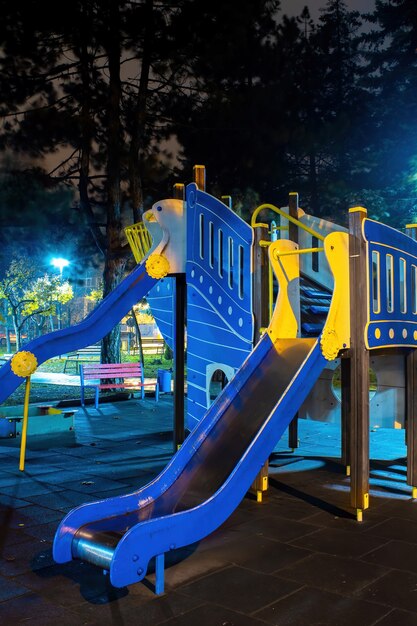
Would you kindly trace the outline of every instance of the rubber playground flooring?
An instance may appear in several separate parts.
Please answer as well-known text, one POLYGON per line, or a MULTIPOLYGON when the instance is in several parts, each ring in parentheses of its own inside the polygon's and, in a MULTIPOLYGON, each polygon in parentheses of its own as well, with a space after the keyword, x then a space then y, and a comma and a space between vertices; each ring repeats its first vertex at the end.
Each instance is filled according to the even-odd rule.
POLYGON ((60 565, 53 563, 51 548, 56 527, 67 511, 82 503, 128 492, 146 483, 162 469, 172 455, 172 397, 165 394, 157 405, 152 399, 103 403, 98 411, 91 407, 75 409, 75 434, 56 440, 29 441, 25 473, 18 470, 18 448, 12 440, 0 440, 0 624, 80 625, 91 624, 193 626, 302 625, 417 626, 417 502, 412 500, 405 479, 404 431, 381 429, 371 433, 371 507, 360 524, 354 519, 349 506, 348 480, 337 458, 340 450, 339 430, 335 425, 299 421, 300 447, 294 452, 288 450, 285 435, 270 460, 270 490, 260 505, 249 494, 225 524, 205 540, 169 554, 165 578, 165 595, 154 596, 154 575, 151 571, 143 583, 115 590, 100 569, 78 561, 60 565))

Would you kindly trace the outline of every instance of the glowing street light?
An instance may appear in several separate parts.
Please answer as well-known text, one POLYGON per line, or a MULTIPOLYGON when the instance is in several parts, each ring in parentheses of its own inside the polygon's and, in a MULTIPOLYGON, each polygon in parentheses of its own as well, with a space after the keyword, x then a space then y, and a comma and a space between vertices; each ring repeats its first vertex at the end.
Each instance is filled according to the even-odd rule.
MULTIPOLYGON (((51 259, 51 265, 58 269, 59 269, 61 281, 62 279, 63 269, 69 265, 70 261, 64 258, 60 257, 55 257, 51 259)), ((58 329, 61 329, 61 316, 62 312, 61 308, 61 304, 62 303, 58 302, 57 307, 57 311, 58 329)))
POLYGON ((60 257, 55 257, 51 259, 51 264, 55 267, 60 270, 60 275, 62 278, 62 273, 64 268, 67 267, 70 263, 70 261, 64 258, 60 257))

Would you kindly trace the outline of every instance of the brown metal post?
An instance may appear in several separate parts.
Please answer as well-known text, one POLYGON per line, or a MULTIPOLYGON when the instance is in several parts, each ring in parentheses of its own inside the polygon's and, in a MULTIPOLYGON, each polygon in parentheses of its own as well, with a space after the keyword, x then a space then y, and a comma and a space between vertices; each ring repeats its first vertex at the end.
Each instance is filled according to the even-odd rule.
POLYGON ((260 245, 260 241, 269 241, 268 226, 265 224, 254 228, 253 263, 253 304, 254 326, 254 346, 259 342, 261 329, 267 327, 269 323, 269 266, 268 247, 260 245))
POLYGON ((185 322, 186 300, 186 285, 185 274, 176 274, 175 279, 174 332, 174 422, 173 435, 174 450, 175 452, 185 439, 184 386, 185 388, 185 322))
POLYGON ((407 224, 406 227, 406 234, 410 236, 413 240, 417 240, 417 224, 407 224))
MULTIPOLYGON (((288 446, 293 449, 298 448, 298 412, 297 412, 289 425, 288 432, 288 446)), ((299 200, 298 193, 290 191, 288 204, 290 216, 298 219, 298 212, 299 200)), ((289 239, 298 244, 298 226, 288 221, 289 233, 289 239)), ((298 290, 297 298, 292 299, 293 311, 300 325, 300 300, 299 287, 298 290), (294 309, 294 305, 296 305, 297 309, 294 309)))
POLYGON ((193 170, 193 178, 199 190, 204 191, 206 186, 206 181, 205 166, 201 165, 194 165, 193 170))
MULTIPOLYGON (((261 335, 261 329, 267 327, 269 322, 269 264, 268 247, 259 245, 261 240, 265 241, 269 241, 268 224, 263 224, 254 228, 253 263, 253 303, 254 325, 254 347, 258 342, 261 335)), ((267 460, 251 487, 251 491, 255 493, 258 502, 262 501, 262 494, 268 489, 268 481, 269 463, 267 460)))
POLYGON ((407 482, 412 488, 412 497, 417 499, 417 461, 416 457, 417 447, 417 411, 416 402, 417 380, 417 350, 414 349, 409 352, 406 358, 406 426, 407 448, 407 482))
POLYGON ((351 347, 349 351, 350 362, 350 446, 351 486, 351 505, 355 510, 358 521, 362 520, 363 511, 369 507, 369 352, 366 348, 364 337, 364 331, 367 321, 367 266, 366 243, 362 236, 362 223, 366 216, 366 210, 360 207, 349 210, 349 212, 350 300, 351 334, 351 347))
POLYGON ((175 183, 173 186, 173 198, 175 199, 184 200, 185 198, 185 185, 182 183, 175 183))
POLYGON ((351 384, 350 377, 351 373, 350 368, 350 359, 349 355, 343 355, 341 359, 341 442, 341 459, 346 468, 346 474, 350 477, 350 431, 349 427, 350 409, 350 400, 351 402, 350 391, 351 384))

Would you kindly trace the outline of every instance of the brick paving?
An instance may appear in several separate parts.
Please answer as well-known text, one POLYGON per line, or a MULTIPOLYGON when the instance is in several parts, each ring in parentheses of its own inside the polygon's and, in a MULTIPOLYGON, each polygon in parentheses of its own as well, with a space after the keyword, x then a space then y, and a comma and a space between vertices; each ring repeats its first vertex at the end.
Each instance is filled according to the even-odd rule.
POLYGON ((292 454, 283 438, 270 460, 270 490, 260 505, 249 494, 225 524, 205 540, 169 555, 164 596, 153 595, 154 574, 150 572, 144 582, 121 589, 114 589, 100 569, 80 562, 58 565, 53 562, 51 550, 55 529, 66 512, 79 504, 131 491, 146 483, 162 469, 172 455, 172 397, 166 394, 157 405, 152 398, 101 404, 99 410, 76 408, 74 433, 54 439, 29 440, 25 473, 18 470, 18 441, 0 439, 0 624, 127 624, 181 626, 314 625, 417 626, 417 506, 406 483, 404 431, 379 429, 371 434, 371 507, 359 525, 349 509, 349 482, 338 460, 340 445, 338 428, 334 425, 300 421, 300 447, 292 454))

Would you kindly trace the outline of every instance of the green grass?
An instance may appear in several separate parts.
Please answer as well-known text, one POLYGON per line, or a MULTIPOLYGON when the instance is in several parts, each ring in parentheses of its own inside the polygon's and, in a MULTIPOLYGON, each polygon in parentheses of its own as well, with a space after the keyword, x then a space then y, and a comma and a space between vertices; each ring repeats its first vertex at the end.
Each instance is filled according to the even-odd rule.
MULTIPOLYGON (((80 398, 80 391, 79 387, 72 387, 56 385, 49 385, 32 383, 31 388, 30 403, 56 403, 63 400, 76 400, 80 398)), ((163 355, 145 355, 144 360, 144 370, 146 378, 153 378, 157 376, 157 370, 162 369, 171 370, 174 361, 165 359, 163 355)), ((39 371, 61 373, 63 372, 65 359, 54 358, 44 363, 39 366, 39 371)), ((24 401, 25 384, 24 383, 4 402, 4 406, 21 405, 24 401)), ((128 361, 133 362, 138 360, 137 356, 122 354, 122 362, 128 361)), ((76 366, 74 362, 67 366, 66 373, 76 375, 76 366)), ((86 390, 86 398, 92 398, 94 394, 94 390, 86 390)), ((91 362, 87 360, 82 362, 91 362)))

